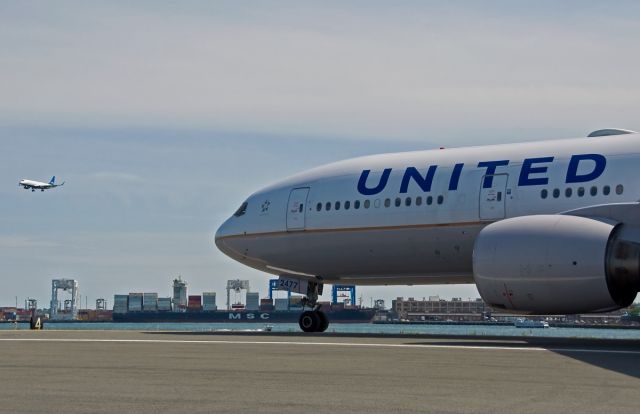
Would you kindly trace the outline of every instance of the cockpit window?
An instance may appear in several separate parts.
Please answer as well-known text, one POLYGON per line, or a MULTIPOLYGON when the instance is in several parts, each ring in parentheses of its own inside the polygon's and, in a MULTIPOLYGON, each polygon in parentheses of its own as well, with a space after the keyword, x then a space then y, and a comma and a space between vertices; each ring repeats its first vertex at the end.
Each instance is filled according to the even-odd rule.
POLYGON ((248 204, 247 202, 244 202, 237 210, 234 214, 235 217, 239 217, 245 214, 248 204))

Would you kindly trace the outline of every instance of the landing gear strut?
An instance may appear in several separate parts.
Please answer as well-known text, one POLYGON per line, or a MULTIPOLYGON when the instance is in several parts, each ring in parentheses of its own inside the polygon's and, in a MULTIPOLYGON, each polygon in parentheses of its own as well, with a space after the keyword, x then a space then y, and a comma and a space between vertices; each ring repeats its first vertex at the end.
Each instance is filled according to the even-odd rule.
POLYGON ((312 310, 303 312, 300 316, 299 323, 300 328, 305 332, 323 332, 329 327, 329 321, 325 313, 319 310, 321 306, 317 303, 319 294, 322 290, 323 285, 315 282, 309 282, 307 292, 307 296, 302 299, 302 303, 303 307, 310 306, 312 310))

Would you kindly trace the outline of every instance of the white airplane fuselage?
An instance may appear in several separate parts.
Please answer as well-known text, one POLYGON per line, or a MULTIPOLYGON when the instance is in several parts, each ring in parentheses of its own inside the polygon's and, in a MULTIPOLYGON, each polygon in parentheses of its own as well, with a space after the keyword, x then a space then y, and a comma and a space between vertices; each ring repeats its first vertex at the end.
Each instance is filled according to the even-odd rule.
POLYGON ((18 183, 22 186, 28 188, 35 188, 40 189, 44 188, 45 189, 53 187, 53 185, 52 184, 36 181, 25 179, 23 179, 18 183))
POLYGON ((32 191, 39 190, 43 191, 49 189, 57 187, 64 185, 64 181, 62 184, 55 184, 55 175, 51 180, 51 181, 47 183, 33 180, 25 179, 20 180, 18 184, 20 186, 27 190, 31 189, 32 191))
POLYGON ((338 162, 307 171, 256 192, 247 199, 243 214, 234 215, 221 225, 216 234, 216 244, 221 251, 243 264, 271 274, 315 278, 328 283, 371 285, 474 283, 473 256, 474 244, 479 233, 489 224, 510 218, 534 215, 551 215, 592 206, 636 202, 640 199, 640 133, 610 136, 477 147, 446 149, 368 156, 338 162))

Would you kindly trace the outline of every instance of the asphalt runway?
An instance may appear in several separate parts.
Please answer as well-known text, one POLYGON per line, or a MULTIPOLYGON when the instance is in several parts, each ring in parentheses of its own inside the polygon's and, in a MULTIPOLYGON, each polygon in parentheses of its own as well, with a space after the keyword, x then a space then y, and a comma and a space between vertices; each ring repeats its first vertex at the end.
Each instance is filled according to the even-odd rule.
POLYGON ((640 341, 606 341, 403 336, 391 337, 372 337, 364 335, 285 335, 274 333, 255 335, 228 335, 175 332, 86 331, 0 331, 0 413, 214 413, 514 413, 552 413, 565 412, 588 413, 636 413, 640 411, 640 341))

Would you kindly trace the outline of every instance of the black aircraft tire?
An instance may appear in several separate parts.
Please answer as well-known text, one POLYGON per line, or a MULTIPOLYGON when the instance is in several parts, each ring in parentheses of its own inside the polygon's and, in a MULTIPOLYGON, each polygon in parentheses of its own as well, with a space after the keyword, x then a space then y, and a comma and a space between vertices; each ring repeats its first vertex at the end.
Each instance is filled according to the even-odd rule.
POLYGON ((320 319, 317 313, 312 311, 304 311, 300 316, 299 321, 299 325, 301 329, 305 332, 317 332, 320 325, 320 319))
POLYGON ((324 312, 318 311, 317 312, 320 321, 317 332, 324 332, 328 329, 329 325, 329 321, 327 316, 324 312))

